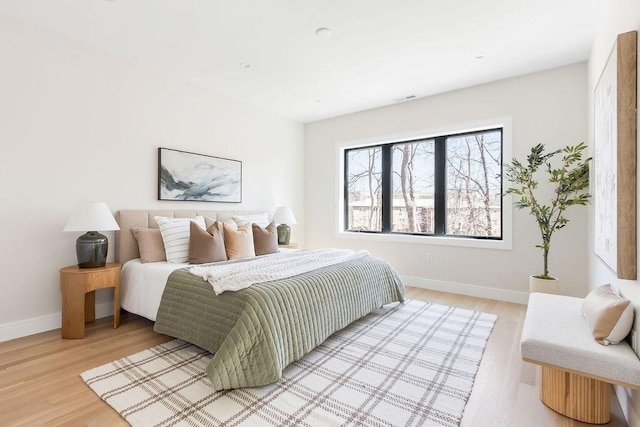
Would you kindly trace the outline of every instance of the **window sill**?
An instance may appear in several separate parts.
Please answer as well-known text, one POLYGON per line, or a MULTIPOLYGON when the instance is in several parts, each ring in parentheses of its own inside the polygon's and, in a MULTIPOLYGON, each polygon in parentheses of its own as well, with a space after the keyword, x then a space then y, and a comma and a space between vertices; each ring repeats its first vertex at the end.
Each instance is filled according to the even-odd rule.
POLYGON ((467 238, 441 237, 408 235, 367 233, 342 231, 337 233, 336 237, 342 239, 350 239, 364 241, 371 241, 395 243, 402 243, 429 245, 450 246, 478 248, 504 250, 511 250, 512 247, 510 239, 496 240, 490 240, 467 238))

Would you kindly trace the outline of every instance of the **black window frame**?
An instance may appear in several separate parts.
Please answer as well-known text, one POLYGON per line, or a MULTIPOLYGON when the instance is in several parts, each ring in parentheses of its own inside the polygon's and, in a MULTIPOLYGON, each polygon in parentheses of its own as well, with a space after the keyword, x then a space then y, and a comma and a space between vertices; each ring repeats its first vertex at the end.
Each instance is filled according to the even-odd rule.
POLYGON ((490 128, 425 137, 348 148, 344 149, 343 166, 344 171, 343 182, 344 222, 343 231, 353 233, 403 235, 426 237, 439 237, 499 241, 504 241, 504 193, 502 178, 500 182, 500 193, 501 197, 500 210, 500 236, 480 236, 453 234, 446 234, 446 217, 447 213, 446 202, 446 189, 447 181, 446 177, 447 147, 446 142, 448 138, 465 136, 496 131, 500 133, 500 176, 502 177, 504 165, 504 127, 490 127, 490 128), (397 144, 404 144, 425 141, 434 140, 434 234, 392 231, 393 202, 392 155, 392 147, 397 144), (381 147, 382 201, 382 230, 349 230, 349 199, 348 178, 349 168, 348 153, 352 151, 375 148, 381 147))

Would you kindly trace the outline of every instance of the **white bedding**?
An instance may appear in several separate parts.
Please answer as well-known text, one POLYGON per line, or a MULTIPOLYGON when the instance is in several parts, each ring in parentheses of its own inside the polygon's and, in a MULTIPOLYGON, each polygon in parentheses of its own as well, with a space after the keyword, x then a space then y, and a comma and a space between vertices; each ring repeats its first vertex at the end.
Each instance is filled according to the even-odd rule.
MULTIPOLYGON (((121 307, 127 311, 155 321, 157 313, 167 280, 170 274, 175 270, 186 267, 193 266, 187 263, 169 263, 165 262, 145 263, 141 263, 139 259, 132 259, 123 265, 121 277, 121 307)), ((279 252, 297 252, 293 249, 280 248, 279 252)))
POLYGON ((155 321, 157 312, 166 283, 168 277, 175 270, 189 266, 189 263, 169 263, 165 262, 145 263, 141 263, 139 259, 134 259, 125 263, 122 269, 121 280, 121 307, 129 312, 140 315, 149 319, 155 321))

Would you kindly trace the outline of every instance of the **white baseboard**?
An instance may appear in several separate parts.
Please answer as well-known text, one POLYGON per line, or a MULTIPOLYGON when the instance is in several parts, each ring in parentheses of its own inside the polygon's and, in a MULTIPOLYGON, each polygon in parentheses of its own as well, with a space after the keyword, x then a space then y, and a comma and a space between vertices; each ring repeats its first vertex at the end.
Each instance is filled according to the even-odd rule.
MULTIPOLYGON (((488 287, 427 279, 423 278, 407 276, 402 276, 403 282, 408 286, 434 290, 503 301, 523 304, 527 303, 529 295, 528 293, 488 287)), ((49 315, 0 325, 0 342, 22 337, 59 328, 61 327, 61 312, 49 315)), ((107 302, 96 305, 96 318, 101 318, 113 315, 113 306, 112 302, 107 302)))
POLYGON ((529 293, 481 286, 435 280, 423 278, 407 276, 401 276, 405 285, 420 288, 452 293, 476 297, 515 303, 524 304, 528 304, 529 293))
MULTIPOLYGON (((35 334, 61 328, 61 312, 53 314, 0 325, 0 342, 6 341, 35 334)), ((96 304, 95 313, 97 319, 113 315, 113 302, 107 302, 96 304)))

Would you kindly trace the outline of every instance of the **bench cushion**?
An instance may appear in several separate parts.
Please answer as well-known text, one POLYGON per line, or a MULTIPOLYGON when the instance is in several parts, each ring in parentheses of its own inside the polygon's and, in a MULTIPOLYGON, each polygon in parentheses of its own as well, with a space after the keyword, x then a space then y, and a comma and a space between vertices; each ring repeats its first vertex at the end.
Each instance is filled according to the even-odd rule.
POLYGON ((625 340, 618 345, 602 346, 595 341, 584 317, 581 312, 582 298, 539 293, 530 294, 521 340, 521 352, 523 359, 536 363, 547 364, 597 377, 610 382, 640 388, 640 361, 625 340))

